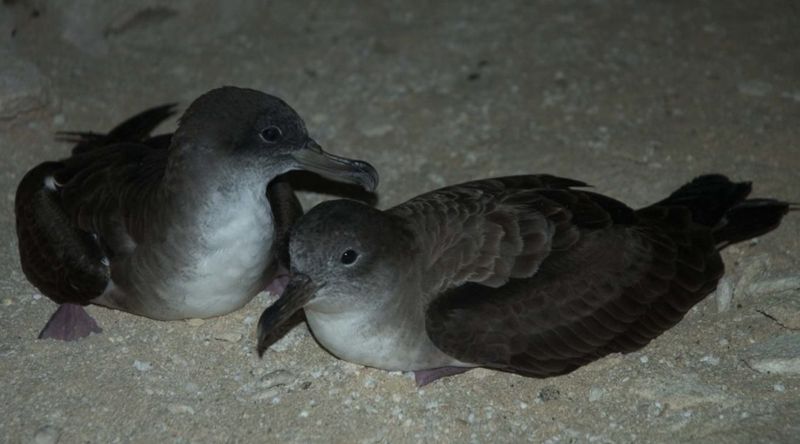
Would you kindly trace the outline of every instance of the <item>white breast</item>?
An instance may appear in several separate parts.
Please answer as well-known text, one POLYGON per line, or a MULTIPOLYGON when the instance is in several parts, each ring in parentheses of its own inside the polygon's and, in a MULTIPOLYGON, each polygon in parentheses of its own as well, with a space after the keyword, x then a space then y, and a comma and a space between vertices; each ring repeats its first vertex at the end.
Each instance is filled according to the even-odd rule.
POLYGON ((184 310, 197 312, 194 316, 203 317, 213 316, 228 312, 243 305, 261 289, 263 274, 270 263, 274 230, 271 214, 265 196, 262 201, 252 201, 237 202, 220 209, 218 218, 204 234, 204 247, 195 252, 195 265, 188 270, 187 279, 177 282, 187 296, 184 300, 184 310))
POLYGON ((210 200, 206 214, 199 213, 194 221, 178 227, 175 234, 166 234, 166 244, 150 245, 138 245, 132 255, 123 260, 118 260, 114 266, 126 268, 123 282, 112 282, 108 290, 93 302, 157 319, 205 318, 222 315, 240 308, 262 289, 266 272, 272 264, 274 230, 271 211, 264 193, 243 193, 235 199, 218 197, 210 200))
POLYGON ((375 322, 359 312, 351 312, 332 314, 321 313, 306 309, 305 314, 310 327, 318 341, 329 351, 340 358, 353 363, 389 370, 400 370, 407 371, 428 369, 456 365, 466 365, 444 354, 429 339, 422 323, 407 324, 400 327, 382 322, 375 322))

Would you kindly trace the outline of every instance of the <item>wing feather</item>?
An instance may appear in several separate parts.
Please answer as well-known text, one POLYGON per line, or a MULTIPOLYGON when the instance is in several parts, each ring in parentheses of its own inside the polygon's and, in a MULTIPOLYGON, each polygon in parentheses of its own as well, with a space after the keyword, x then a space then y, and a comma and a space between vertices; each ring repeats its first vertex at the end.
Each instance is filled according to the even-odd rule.
POLYGON ((470 183, 446 188, 420 196, 388 211, 410 222, 410 228, 415 234, 424 253, 419 256, 425 260, 425 288, 430 288, 435 293, 470 282, 496 288, 506 284, 509 279, 528 277, 534 274, 555 243, 561 249, 578 240, 578 233, 567 223, 570 219, 569 211, 536 191, 543 190, 557 191, 555 187, 579 185, 583 183, 547 176, 518 176, 470 183))
POLYGON ((148 136, 155 127, 174 112, 172 104, 148 110, 127 120, 106 134, 80 132, 60 134, 77 143, 70 158, 57 162, 45 162, 30 170, 21 181, 15 197, 15 208, 19 250, 23 270, 30 281, 46 295, 56 302, 87 303, 105 290, 109 277, 109 258, 133 248, 136 227, 147 223, 145 215, 135 219, 124 211, 134 200, 142 201, 156 190, 166 164, 167 149, 171 135, 148 136))
POLYGON ((639 213, 623 212, 618 204, 589 192, 574 190, 546 190, 539 193, 564 206, 571 218, 565 222, 578 231, 578 239, 564 249, 552 250, 541 263, 537 272, 529 277, 511 279, 504 285, 493 289, 480 283, 451 286, 435 299, 428 308, 426 328, 433 342, 445 352, 463 361, 534 376, 544 376, 565 373, 608 353, 632 351, 641 347, 679 321, 687 311, 713 289, 723 269, 709 230, 692 224, 686 209, 677 207, 652 209, 639 213))

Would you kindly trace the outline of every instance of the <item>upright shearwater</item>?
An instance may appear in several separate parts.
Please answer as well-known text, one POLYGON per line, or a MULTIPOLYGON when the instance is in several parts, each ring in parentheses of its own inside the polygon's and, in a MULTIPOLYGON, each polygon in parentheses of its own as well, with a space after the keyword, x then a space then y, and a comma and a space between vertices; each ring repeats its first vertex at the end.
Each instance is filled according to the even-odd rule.
POLYGON ((158 123, 173 113, 173 106, 159 106, 126 120, 107 134, 66 133, 78 142, 68 158, 45 162, 28 171, 18 187, 15 202, 16 222, 22 268, 30 283, 61 306, 39 336, 72 339, 100 330, 81 305, 97 304, 160 320, 213 317, 236 310, 245 304, 273 278, 284 253, 287 228, 302 212, 290 185, 277 176, 293 170, 307 170, 335 180, 357 184, 372 192, 379 178, 371 164, 327 154, 308 134, 304 122, 292 108, 279 98, 249 88, 221 87, 202 95, 189 106, 174 134, 149 136, 158 123))

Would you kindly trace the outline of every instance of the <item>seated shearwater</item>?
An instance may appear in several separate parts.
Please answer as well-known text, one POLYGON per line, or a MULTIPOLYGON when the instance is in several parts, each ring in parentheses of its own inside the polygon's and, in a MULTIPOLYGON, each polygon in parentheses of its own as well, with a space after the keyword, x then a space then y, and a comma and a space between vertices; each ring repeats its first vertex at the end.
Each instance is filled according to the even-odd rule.
POLYGON ((309 326, 319 343, 341 359, 380 369, 414 371, 419 385, 478 366, 537 377, 563 374, 610 353, 635 351, 680 321, 687 311, 714 290, 724 271, 720 249, 776 229, 791 205, 775 199, 748 199, 750 183, 734 183, 720 175, 700 176, 658 203, 636 210, 613 199, 581 188, 583 182, 544 175, 532 175, 481 180, 435 190, 384 212, 348 199, 324 202, 305 214, 290 232, 291 277, 282 297, 262 314, 258 327, 258 351, 263 354, 274 330, 294 312, 303 308, 309 326))
POLYGON ((277 177, 292 170, 307 170, 335 180, 357 184, 371 191, 377 186, 377 174, 370 164, 325 153, 308 134, 304 122, 292 108, 279 98, 251 89, 221 87, 202 95, 187 108, 175 133, 150 137, 151 131, 174 111, 171 105, 150 109, 128 120, 106 134, 66 133, 78 142, 67 159, 41 163, 26 174, 17 189, 15 205, 19 250, 23 272, 34 286, 61 306, 39 336, 70 340, 100 330, 81 305, 97 304, 160 320, 214 317, 241 308, 273 278, 284 254, 287 226, 303 212, 289 184, 277 177))

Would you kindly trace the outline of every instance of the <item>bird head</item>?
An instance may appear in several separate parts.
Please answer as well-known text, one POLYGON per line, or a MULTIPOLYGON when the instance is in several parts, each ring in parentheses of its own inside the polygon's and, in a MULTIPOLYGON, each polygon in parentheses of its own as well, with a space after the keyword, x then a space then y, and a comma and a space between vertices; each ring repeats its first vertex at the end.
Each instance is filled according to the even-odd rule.
POLYGON ((350 200, 335 200, 322 203, 305 214, 291 231, 289 244, 291 263, 290 280, 282 296, 261 315, 258 328, 258 352, 263 355, 269 335, 301 308, 328 314, 378 310, 397 296, 397 290, 409 279, 413 269, 409 263, 413 255, 414 240, 411 234, 397 218, 362 203, 350 200))
POLYGON ((232 87, 221 87, 204 94, 193 102, 182 117, 170 150, 179 153, 178 157, 192 156, 202 162, 226 161, 229 167, 226 171, 236 174, 249 170, 264 176, 268 181, 281 174, 295 170, 306 170, 332 180, 356 184, 372 192, 377 186, 378 174, 369 163, 340 157, 323 151, 319 144, 309 136, 304 122, 296 112, 281 99, 255 90, 232 87))

